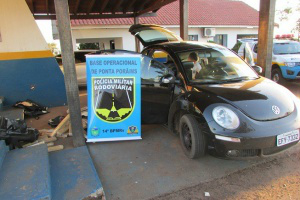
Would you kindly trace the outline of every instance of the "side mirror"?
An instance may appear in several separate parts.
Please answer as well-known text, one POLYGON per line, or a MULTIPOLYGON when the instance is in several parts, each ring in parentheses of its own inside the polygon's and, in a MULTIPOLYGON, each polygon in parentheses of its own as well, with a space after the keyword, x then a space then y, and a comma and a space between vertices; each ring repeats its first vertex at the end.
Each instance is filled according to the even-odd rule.
POLYGON ((255 65, 251 67, 259 74, 261 74, 263 71, 262 67, 255 65))
POLYGON ((169 74, 164 76, 163 76, 161 80, 161 83, 166 84, 171 84, 175 83, 175 76, 171 74, 169 74))

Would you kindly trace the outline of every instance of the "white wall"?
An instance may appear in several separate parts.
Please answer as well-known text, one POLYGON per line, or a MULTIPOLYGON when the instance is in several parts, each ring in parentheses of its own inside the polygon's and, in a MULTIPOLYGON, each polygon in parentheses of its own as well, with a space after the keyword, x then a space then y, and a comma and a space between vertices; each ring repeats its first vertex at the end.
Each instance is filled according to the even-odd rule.
POLYGON ((48 46, 37 25, 25 1, 26 0, 0 0, 0 32, 2 40, 0 43, 0 52, 13 52, 32 51, 49 50, 48 46))
MULTIPOLYGON (((120 36, 119 38, 96 38, 82 39, 78 39, 77 37, 76 41, 77 45, 79 43, 99 43, 100 45, 100 49, 110 49, 110 41, 113 40, 114 40, 115 44, 115 48, 118 49, 123 49, 123 40, 120 36)), ((73 40, 73 44, 74 46, 74 42, 73 40)))
MULTIPOLYGON (((254 27, 255 28, 251 28, 241 27, 242 28, 234 27, 223 27, 225 28, 220 27, 216 27, 216 34, 227 34, 227 46, 228 48, 232 48, 236 43, 237 41, 237 35, 244 34, 250 34, 248 35, 258 34, 258 28, 254 27)), ((201 42, 213 41, 215 39, 212 37, 205 37, 203 33, 204 33, 204 28, 200 27, 190 27, 188 31, 188 34, 191 35, 198 35, 198 41, 201 42)), ((176 27, 165 27, 167 28, 173 32, 178 35, 180 35, 180 29, 176 27)))
POLYGON ((123 49, 128 50, 135 51, 135 40, 133 36, 128 32, 129 27, 123 28, 97 28, 85 26, 84 27, 83 29, 78 29, 78 27, 72 27, 73 44, 75 48, 76 47, 76 43, 75 41, 79 39, 89 39, 89 38, 93 39, 98 38, 104 41, 106 49, 110 48, 109 47, 109 40, 114 39, 115 41, 115 45, 116 49, 123 49))
MULTIPOLYGON (((76 45, 75 42, 77 39, 90 38, 122 38, 122 41, 118 41, 123 44, 119 46, 126 50, 130 50, 135 51, 135 41, 133 36, 128 32, 129 26, 122 26, 118 28, 115 26, 100 26, 94 27, 84 26, 82 27, 72 27, 73 40, 73 44, 76 45)), ((258 28, 234 27, 216 27, 216 34, 227 34, 227 47, 232 48, 236 43, 237 39, 237 35, 242 34, 258 34, 258 28)), ((206 42, 213 39, 213 37, 204 37, 203 32, 204 27, 189 27, 188 35, 198 35, 198 41, 202 42, 206 42)), ((166 26, 166 28, 178 35, 180 35, 180 31, 179 27, 171 26, 166 26)), ((116 47, 117 49, 117 44, 116 47)))
POLYGON ((258 28, 216 28, 216 34, 227 34, 228 36, 227 47, 230 48, 231 48, 236 44, 237 40, 237 35, 244 34, 250 34, 255 35, 253 34, 258 34, 258 28))

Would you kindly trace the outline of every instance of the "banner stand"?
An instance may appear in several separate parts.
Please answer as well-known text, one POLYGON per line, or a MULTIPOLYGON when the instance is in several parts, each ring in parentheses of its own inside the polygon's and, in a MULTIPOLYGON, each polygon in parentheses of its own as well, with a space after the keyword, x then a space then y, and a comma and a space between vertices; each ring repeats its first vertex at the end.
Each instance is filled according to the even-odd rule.
POLYGON ((141 140, 141 79, 140 75, 141 57, 140 55, 86 55, 87 82, 88 108, 87 142, 121 141, 124 140, 141 140))

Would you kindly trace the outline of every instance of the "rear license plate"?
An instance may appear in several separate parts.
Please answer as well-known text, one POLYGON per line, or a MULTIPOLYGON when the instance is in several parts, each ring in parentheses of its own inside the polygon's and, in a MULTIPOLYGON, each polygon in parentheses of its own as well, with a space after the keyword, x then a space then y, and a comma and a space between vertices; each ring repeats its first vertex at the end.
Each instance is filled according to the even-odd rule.
POLYGON ((278 135, 277 138, 277 146, 282 146, 299 140, 299 130, 296 130, 292 131, 278 135))

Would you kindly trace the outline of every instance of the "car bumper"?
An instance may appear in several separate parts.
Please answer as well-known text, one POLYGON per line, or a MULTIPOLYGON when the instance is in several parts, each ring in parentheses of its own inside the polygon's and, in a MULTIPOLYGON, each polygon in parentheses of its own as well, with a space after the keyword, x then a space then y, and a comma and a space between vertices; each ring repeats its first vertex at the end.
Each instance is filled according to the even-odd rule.
MULTIPOLYGON (((277 146, 277 136, 282 134, 292 132, 290 131, 300 130, 300 120, 299 109, 298 107, 289 115, 285 117, 274 120, 268 121, 257 121, 250 118, 246 116, 238 110, 236 110, 240 119, 240 123, 244 125, 233 131, 224 129, 217 124, 213 119, 208 122, 206 127, 203 126, 203 129, 207 136, 208 140, 208 149, 210 153, 218 156, 227 157, 247 157, 268 156, 282 151, 298 143, 298 141, 294 142, 278 147, 277 146), (232 140, 226 141, 224 137, 230 138, 235 138, 232 140), (221 138, 217 139, 217 136, 224 136, 221 138), (241 141, 235 140, 237 139, 241 141)), ((207 120, 212 108, 208 108, 204 113, 207 120)))
POLYGON ((209 146, 212 153, 217 155, 218 156, 232 158, 240 158, 261 157, 268 156, 276 154, 285 150, 297 144, 300 141, 296 141, 282 146, 276 146, 277 136, 271 136, 273 137, 259 138, 255 138, 247 139, 241 138, 241 142, 237 143, 213 139, 211 145, 209 146))
POLYGON ((282 76, 287 79, 300 79, 300 66, 290 67, 285 66, 281 66, 280 68, 282 73, 282 76))

